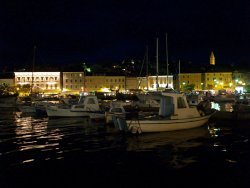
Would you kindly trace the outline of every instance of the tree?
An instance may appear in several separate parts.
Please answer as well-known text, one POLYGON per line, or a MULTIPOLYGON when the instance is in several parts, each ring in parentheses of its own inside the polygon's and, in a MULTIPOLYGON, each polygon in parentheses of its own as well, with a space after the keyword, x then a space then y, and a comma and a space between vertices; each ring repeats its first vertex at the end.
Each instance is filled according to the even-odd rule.
POLYGON ((189 85, 184 85, 183 87, 184 91, 193 91, 195 87, 195 84, 187 84, 189 85))

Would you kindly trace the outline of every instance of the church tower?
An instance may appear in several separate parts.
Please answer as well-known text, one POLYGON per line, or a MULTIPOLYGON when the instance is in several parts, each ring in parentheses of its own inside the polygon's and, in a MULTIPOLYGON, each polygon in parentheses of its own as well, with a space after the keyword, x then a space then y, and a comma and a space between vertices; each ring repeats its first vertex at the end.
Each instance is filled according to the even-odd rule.
POLYGON ((215 65, 215 57, 213 52, 212 50, 210 57, 210 65, 215 65))

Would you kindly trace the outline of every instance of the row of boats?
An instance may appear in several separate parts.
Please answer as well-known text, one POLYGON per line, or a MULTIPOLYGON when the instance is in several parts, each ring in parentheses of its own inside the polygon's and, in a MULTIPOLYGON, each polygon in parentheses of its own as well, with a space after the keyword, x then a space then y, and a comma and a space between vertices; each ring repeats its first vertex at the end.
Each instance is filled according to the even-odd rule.
POLYGON ((0 107, 14 107, 19 110, 19 115, 25 114, 44 115, 50 118, 71 117, 71 118, 80 117, 94 119, 102 119, 106 121, 106 123, 112 123, 115 127, 121 131, 136 133, 138 133, 172 131, 199 127, 207 123, 211 117, 215 115, 218 111, 211 108, 210 101, 206 100, 199 101, 197 105, 190 105, 190 100, 188 100, 186 95, 182 93, 165 91, 167 92, 157 92, 145 94, 137 94, 137 100, 129 101, 121 101, 117 100, 107 101, 100 99, 95 95, 80 96, 76 98, 68 97, 48 97, 38 98, 10 96, 2 97, 0 99, 0 107))

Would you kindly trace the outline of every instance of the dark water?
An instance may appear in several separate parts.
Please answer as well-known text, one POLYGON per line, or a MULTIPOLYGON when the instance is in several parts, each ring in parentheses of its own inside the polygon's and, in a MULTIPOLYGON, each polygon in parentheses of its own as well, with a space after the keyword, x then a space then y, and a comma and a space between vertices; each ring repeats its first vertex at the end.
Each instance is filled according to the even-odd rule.
POLYGON ((1 110, 0 115, 0 188, 25 187, 145 187, 179 187, 183 186, 202 187, 250 187, 250 146, 249 142, 250 130, 247 126, 247 122, 228 122, 221 124, 214 122, 201 128, 179 131, 137 135, 126 135, 118 132, 102 122, 90 122, 85 119, 53 119, 33 117, 16 117, 13 110, 1 110))

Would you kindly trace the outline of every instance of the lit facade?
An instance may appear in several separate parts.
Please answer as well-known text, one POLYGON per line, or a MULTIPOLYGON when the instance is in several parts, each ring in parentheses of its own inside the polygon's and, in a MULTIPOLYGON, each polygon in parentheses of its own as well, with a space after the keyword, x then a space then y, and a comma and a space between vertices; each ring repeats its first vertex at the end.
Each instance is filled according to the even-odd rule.
POLYGON ((32 88, 34 92, 55 93, 53 92, 57 93, 61 91, 60 82, 60 72, 14 72, 15 77, 14 80, 15 86, 20 87, 18 86, 28 85, 33 86, 32 88))
POLYGON ((101 91, 105 92, 112 91, 117 91, 124 92, 125 90, 125 76, 84 76, 84 72, 63 72, 63 85, 63 92, 76 93, 76 94, 80 92, 90 92, 101 91))
POLYGON ((86 76, 86 91, 90 92, 99 91, 114 91, 125 92, 125 76, 86 76))
POLYGON ((235 90, 239 93, 243 93, 247 91, 245 90, 248 90, 249 93, 250 74, 250 72, 246 72, 242 73, 243 72, 234 71, 233 74, 232 79, 235 86, 235 90), (246 89, 246 85, 247 87, 248 89, 246 89))
MULTIPOLYGON (((146 90, 148 86, 149 91, 150 90, 156 90, 156 76, 149 76, 148 79, 145 77, 136 77, 114 76, 84 76, 84 72, 63 72, 63 91, 66 92, 66 91, 71 93, 88 92, 95 92, 97 91, 102 92, 117 91, 122 92, 126 92, 130 90, 137 89, 146 90)), ((158 79, 159 89, 169 87, 169 88, 173 88, 173 76, 169 75, 171 76, 158 76, 158 79)))
POLYGON ((179 80, 179 88, 180 90, 184 90, 184 87, 188 85, 194 85, 194 89, 197 90, 203 90, 203 87, 204 83, 202 81, 202 73, 180 73, 178 78, 179 80))
POLYGON ((205 89, 210 89, 219 90, 223 89, 228 90, 234 90, 235 86, 233 83, 232 76, 232 72, 211 72, 209 73, 205 73, 205 79, 204 83, 205 85, 205 89))
MULTIPOLYGON (((58 93, 65 92, 73 94, 78 94, 85 91, 88 92, 107 92, 114 91, 125 92, 130 90, 137 89, 153 91, 157 90, 157 76, 141 77, 111 76, 84 76, 84 72, 62 72, 64 73, 56 72, 14 72, 15 77, 12 83, 10 78, 9 80, 1 79, 4 84, 8 82, 10 86, 14 84, 18 89, 25 85, 33 85, 32 92, 53 93, 58 93), (33 78, 33 84, 32 81, 32 76, 33 78)), ((193 84, 195 90, 227 90, 234 91, 239 86, 243 87, 250 82, 250 73, 228 72, 208 72, 206 73, 180 73, 175 81, 172 75, 166 76, 158 76, 158 90, 163 90, 166 88, 173 88, 179 90, 184 90, 185 85, 189 85, 193 84)))
POLYGON ((180 90, 184 90, 182 89, 186 86, 184 85, 194 85, 194 90, 222 90, 222 89, 226 90, 230 90, 230 91, 234 90, 235 86, 234 82, 232 79, 232 73, 230 72, 210 72, 206 73, 183 73, 179 74, 180 86, 180 90))
MULTIPOLYGON (((168 87, 169 88, 173 88, 173 76, 171 75, 162 75, 158 76, 158 86, 159 90, 164 89, 168 87)), ((148 79, 149 90, 156 90, 157 88, 157 76, 149 76, 148 79)))
POLYGON ((84 87, 84 72, 63 72, 62 75, 62 92, 77 93, 81 92, 83 91, 87 89, 85 88, 84 87))
POLYGON ((166 88, 174 88, 173 83, 173 76, 171 75, 159 75, 161 76, 156 77, 158 76, 139 77, 137 79, 137 88, 139 89, 152 91, 156 91, 157 89, 157 78, 158 80, 158 89, 160 90, 164 90, 166 88))

